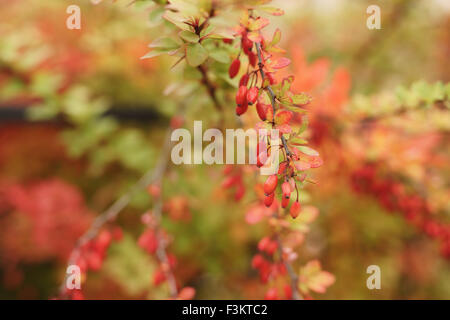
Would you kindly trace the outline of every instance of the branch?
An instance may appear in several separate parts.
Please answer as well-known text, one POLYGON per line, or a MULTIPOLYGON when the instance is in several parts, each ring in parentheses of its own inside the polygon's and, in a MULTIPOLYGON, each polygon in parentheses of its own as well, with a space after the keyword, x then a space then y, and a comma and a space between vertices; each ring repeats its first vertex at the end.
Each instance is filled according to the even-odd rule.
POLYGON ((197 67, 200 72, 201 72, 202 76, 202 82, 205 86, 207 90, 209 95, 213 102, 216 109, 221 113, 223 113, 223 107, 218 100, 216 94, 216 88, 213 83, 212 83, 208 77, 206 67, 203 65, 201 65, 197 67))
MULTIPOLYGON (((158 241, 158 246, 156 252, 157 257, 161 264, 166 277, 169 289, 170 295, 172 298, 176 298, 178 295, 178 291, 175 277, 172 271, 166 250, 167 246, 164 236, 159 228, 162 214, 162 195, 159 195, 158 199, 153 208, 152 214, 155 219, 155 231, 158 241)), ((161 185, 161 180, 159 180, 158 184, 161 185)))
MULTIPOLYGON (((276 240, 278 244, 278 248, 281 259, 286 268, 291 282, 292 296, 294 300, 301 300, 302 298, 298 290, 298 278, 293 269, 291 264, 283 258, 283 250, 282 245, 277 232, 276 236, 276 240)), ((261 75, 262 79, 262 84, 264 84, 265 77, 265 73, 263 69, 264 65, 261 52, 261 48, 260 43, 257 42, 255 43, 257 51, 259 71, 261 75)), ((276 101, 276 97, 269 83, 266 88, 268 92, 271 99, 271 104, 274 117, 275 116, 276 106, 275 108, 276 101)), ((283 135, 281 137, 283 147, 285 150, 287 155, 290 156, 291 154, 286 141, 283 135)))
MULTIPOLYGON (((167 167, 171 143, 171 129, 170 126, 167 130, 164 141, 161 154, 155 167, 146 173, 130 188, 128 192, 123 195, 117 200, 106 210, 98 216, 96 218, 90 227, 77 241, 74 248, 69 256, 68 265, 72 265, 76 263, 80 255, 80 251, 83 245, 95 238, 98 234, 101 228, 107 223, 116 219, 120 212, 126 207, 137 192, 145 188, 153 182, 161 179, 167 167)), ((63 282, 60 286, 59 292, 60 296, 64 296, 67 276, 67 274, 63 282)))
POLYGON ((278 246, 278 250, 280 257, 281 260, 286 268, 291 283, 292 295, 293 300, 303 300, 303 298, 300 293, 298 289, 298 277, 293 268, 291 264, 283 258, 283 250, 282 243, 281 241, 278 233, 277 232, 275 236, 278 246))
MULTIPOLYGON (((263 69, 264 65, 263 58, 262 59, 261 48, 260 43, 256 42, 255 45, 256 45, 258 60, 259 71, 261 75, 262 79, 262 84, 264 84, 265 77, 265 73, 263 69)), ((271 100, 271 104, 273 113, 273 116, 275 116, 276 106, 276 96, 271 87, 269 83, 265 88, 266 88, 269 94, 271 100)), ((285 150, 287 155, 290 157, 291 153, 287 145, 286 138, 282 135, 281 134, 281 139, 285 150)))

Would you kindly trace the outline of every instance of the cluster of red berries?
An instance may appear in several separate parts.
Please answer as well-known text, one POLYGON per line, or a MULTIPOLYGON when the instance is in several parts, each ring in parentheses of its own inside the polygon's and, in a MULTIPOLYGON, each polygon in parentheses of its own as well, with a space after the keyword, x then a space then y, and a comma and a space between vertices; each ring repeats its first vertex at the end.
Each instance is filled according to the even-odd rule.
POLYGON ((260 240, 268 239, 269 241, 268 246, 270 247, 265 248, 261 248, 261 241, 258 245, 258 249, 262 252, 255 255, 252 260, 252 267, 257 270, 258 270, 261 282, 265 283, 269 280, 270 276, 279 272, 285 273, 284 265, 280 264, 273 264, 267 259, 262 255, 263 252, 270 256, 272 256, 277 248, 277 242, 273 246, 271 242, 270 244, 270 239, 267 237, 260 240))
MULTIPOLYGON (((267 283, 270 279, 274 280, 279 277, 283 277, 286 276, 287 272, 286 268, 283 262, 271 262, 272 257, 278 249, 278 244, 276 240, 271 238, 267 236, 261 239, 258 244, 258 248, 259 252, 253 257, 252 262, 252 268, 258 270, 259 276, 262 283, 267 283)), ((276 300, 280 298, 277 288, 272 287, 267 290, 265 297, 266 300, 276 300)), ((285 295, 284 299, 292 299, 292 291, 291 286, 287 284, 283 286, 283 290, 285 295)))
POLYGON ((391 212, 398 212, 402 213, 406 220, 433 239, 439 239, 441 246, 441 254, 446 258, 450 259, 450 226, 442 223, 433 218, 426 200, 418 195, 408 193, 403 185, 392 178, 384 178, 379 176, 376 164, 368 164, 352 173, 351 180, 353 188, 356 192, 375 195, 379 203, 387 210, 391 212))
MULTIPOLYGON (((282 196, 281 204, 282 208, 287 208, 290 202, 291 193, 297 190, 297 198, 295 202, 291 206, 289 211, 292 218, 296 218, 299 214, 301 210, 301 206, 298 200, 298 190, 295 183, 294 179, 290 178, 292 179, 286 180, 281 184, 282 196)), ((266 180, 263 186, 265 196, 264 201, 265 206, 270 207, 274 200, 274 195, 276 188, 278 184, 278 175, 283 173, 287 166, 287 162, 282 162, 280 166, 278 174, 270 175, 266 180)))
MULTIPOLYGON (((97 236, 97 237, 83 244, 79 249, 77 255, 76 264, 80 269, 81 274, 84 275, 89 271, 99 271, 104 263, 107 251, 113 240, 114 241, 120 241, 123 237, 123 233, 121 227, 116 227, 111 230, 103 229, 97 236)), ((81 290, 71 290, 67 289, 67 295, 74 300, 81 300, 85 298, 81 290)))
POLYGON ((238 166, 226 165, 223 172, 225 177, 221 185, 223 189, 229 189, 234 188, 234 198, 236 202, 240 201, 245 194, 246 190, 245 185, 243 179, 243 174, 242 169, 238 166))
MULTIPOLYGON (((259 66, 257 62, 258 58, 256 53, 254 51, 254 43, 247 37, 247 30, 243 29, 241 33, 241 52, 248 56, 249 65, 256 69, 248 72, 241 76, 239 83, 239 88, 236 94, 235 100, 236 102, 236 114, 239 116, 247 112, 249 106, 256 104, 256 109, 259 116, 262 121, 267 120, 267 113, 270 108, 270 105, 264 103, 258 99, 260 92, 262 92, 262 83, 261 87, 257 87, 259 66)), ((239 57, 233 60, 229 68, 229 75, 231 79, 237 76, 241 67, 240 54, 239 57)), ((274 84, 275 80, 271 72, 264 75, 269 79, 269 84, 274 84)))
MULTIPOLYGON (((172 278, 175 289, 180 287, 172 273, 177 265, 177 260, 174 254, 167 252, 167 245, 170 241, 168 234, 161 228, 159 218, 156 218, 152 211, 143 214, 141 218, 142 223, 147 226, 145 230, 138 239, 138 246, 145 250, 148 254, 154 257, 158 263, 158 266, 154 272, 151 281, 154 286, 159 286, 170 281, 169 276, 172 278)), ((164 203, 162 209, 168 213, 170 218, 176 220, 190 218, 190 214, 186 197, 175 197, 164 203)), ((170 298, 182 300, 189 300, 193 298, 195 294, 195 289, 190 287, 184 287, 170 298)), ((148 193, 154 198, 161 198, 161 186, 157 184, 151 185, 147 188, 148 193)))

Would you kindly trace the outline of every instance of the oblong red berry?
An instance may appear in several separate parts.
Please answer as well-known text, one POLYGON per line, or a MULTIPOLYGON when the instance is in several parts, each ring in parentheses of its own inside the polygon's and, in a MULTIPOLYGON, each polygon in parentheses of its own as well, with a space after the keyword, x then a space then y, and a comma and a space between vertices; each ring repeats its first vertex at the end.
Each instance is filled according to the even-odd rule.
POLYGON ((242 41, 241 42, 242 48, 245 54, 247 55, 252 52, 251 51, 253 46, 253 43, 246 35, 242 37, 242 41))
POLYGON ((290 182, 284 182, 282 185, 282 189, 283 197, 285 198, 289 198, 291 193, 291 187, 289 183, 290 182))
POLYGON ((274 192, 276 188, 278 181, 278 177, 275 173, 274 175, 269 176, 266 180, 263 187, 264 191, 265 194, 268 195, 274 192))
POLYGON ((241 63, 239 59, 234 59, 229 68, 229 74, 230 78, 234 78, 238 73, 240 68, 241 63))
POLYGON ((256 110, 260 119, 263 121, 265 121, 267 118, 266 113, 267 115, 267 109, 269 106, 269 105, 258 102, 256 106, 256 110))
POLYGON ((245 113, 248 109, 248 104, 246 103, 242 105, 236 107, 236 115, 239 116, 240 116, 245 113))
POLYGON ((266 207, 270 207, 273 204, 274 200, 274 193, 272 193, 270 194, 265 196, 264 200, 264 204, 266 207))
POLYGON ((276 81, 272 73, 266 73, 266 77, 268 78, 270 85, 272 85, 276 84, 276 81))
POLYGON ((258 57, 257 59, 257 54, 253 53, 254 52, 249 52, 248 55, 249 63, 254 67, 256 67, 257 61, 258 57))
POLYGON ((261 251, 265 251, 267 249, 271 242, 271 239, 267 236, 260 239, 260 241, 258 243, 258 250, 261 251))
POLYGON ((247 104, 247 87, 245 86, 240 86, 236 95, 236 103, 238 106, 242 106, 246 104, 247 104))
POLYGON ((280 163, 278 171, 278 174, 283 174, 285 171, 288 165, 288 161, 283 161, 285 162, 280 163))
POLYGON ((259 168, 263 166, 267 162, 268 158, 267 151, 263 151, 259 153, 257 157, 257 167, 259 168))
POLYGON ((239 86, 247 86, 249 78, 249 74, 245 74, 241 77, 240 81, 239 86))
POLYGON ((290 200, 290 197, 286 198, 287 197, 282 197, 282 203, 281 201, 282 208, 286 208, 289 204, 290 200))
POLYGON ((295 219, 299 214, 301 209, 301 207, 300 202, 296 201, 291 207, 290 209, 290 213, 291 217, 295 219))
POLYGON ((258 97, 259 91, 258 87, 251 87, 247 92, 247 101, 249 105, 251 105, 255 103, 258 97))

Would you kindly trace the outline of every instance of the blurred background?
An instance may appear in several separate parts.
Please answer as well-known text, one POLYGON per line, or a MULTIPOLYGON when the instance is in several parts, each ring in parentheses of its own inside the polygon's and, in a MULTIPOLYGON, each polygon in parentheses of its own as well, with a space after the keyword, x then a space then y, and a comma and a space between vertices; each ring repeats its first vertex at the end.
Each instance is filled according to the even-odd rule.
MULTIPOLYGON (((311 93, 309 141, 321 154, 325 164, 313 173, 318 183, 302 193, 303 201, 318 208, 320 213, 305 238, 298 258, 304 262, 317 258, 337 279, 324 295, 312 295, 320 299, 450 299, 449 117, 450 97, 450 2, 446 0, 380 0, 375 2, 381 9, 381 30, 368 30, 366 8, 374 1, 329 0, 303 1, 278 0, 273 3, 287 12, 283 17, 273 17, 268 33, 279 27, 283 34, 281 46, 292 61, 289 71, 295 75, 294 89, 311 93), (381 266, 382 290, 369 290, 366 286, 368 265, 381 266)), ((76 241, 94 219, 156 163, 166 128, 184 96, 197 88, 198 75, 183 73, 181 68, 169 69, 175 59, 168 57, 140 60, 149 50, 147 45, 160 35, 161 14, 147 1, 102 1, 95 5, 88 1, 0 0, 0 299, 47 299, 55 296, 63 279, 68 257, 76 241), (81 30, 66 29, 66 7, 75 3, 81 7, 81 30)), ((260 299, 266 291, 251 263, 258 241, 265 233, 264 225, 247 225, 246 215, 253 198, 255 177, 244 173, 242 177, 246 192, 242 199, 234 202, 232 191, 221 188, 223 166, 174 166, 164 180, 163 225, 173 239, 170 246, 178 261, 175 273, 179 282, 196 288, 198 299, 260 299)), ((100 270, 89 273, 82 292, 90 299, 117 298, 155 299, 167 297, 167 287, 153 285, 152 274, 156 267, 155 261, 136 243, 143 229, 140 216, 152 206, 152 198, 144 190, 135 196, 113 225, 122 229, 122 240, 111 243, 100 270)), ((192 99, 186 111, 186 127, 191 129, 193 120, 214 121, 217 116, 205 92, 192 99)), ((234 106, 229 105, 229 115, 234 115, 234 106)))

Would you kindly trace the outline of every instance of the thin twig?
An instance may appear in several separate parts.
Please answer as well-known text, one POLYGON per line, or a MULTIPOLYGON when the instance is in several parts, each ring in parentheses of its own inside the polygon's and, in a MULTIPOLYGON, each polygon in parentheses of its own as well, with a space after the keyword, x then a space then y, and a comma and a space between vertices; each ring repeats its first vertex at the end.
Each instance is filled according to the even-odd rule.
POLYGON ((289 278, 291 283, 290 283, 292 291, 292 296, 293 300, 303 300, 303 298, 300 294, 298 290, 298 277, 289 261, 285 260, 283 257, 283 250, 282 243, 281 241, 278 233, 276 233, 275 237, 278 245, 278 250, 280 257, 280 258, 284 265, 288 273, 289 278))
MULTIPOLYGON (((95 219, 88 230, 80 237, 76 243, 74 248, 69 256, 68 265, 72 265, 76 263, 80 255, 82 246, 96 237, 103 226, 107 223, 115 220, 121 211, 126 207, 137 192, 145 188, 153 182, 161 179, 168 165, 168 158, 170 153, 171 139, 171 128, 169 127, 165 135, 164 142, 161 154, 155 167, 146 173, 123 195, 118 199, 106 210, 98 216, 95 219)), ((65 293, 67 274, 60 286, 59 292, 62 297, 65 293)))
MULTIPOLYGON (((172 298, 176 298, 178 295, 178 291, 175 277, 173 273, 172 268, 169 261, 166 249, 167 245, 163 232, 160 228, 160 224, 162 213, 162 195, 159 195, 155 204, 152 211, 152 214, 155 219, 155 231, 158 241, 158 246, 156 252, 157 257, 160 263, 162 264, 164 273, 168 284, 170 295, 172 298)), ((161 186, 161 180, 157 183, 161 186)))

